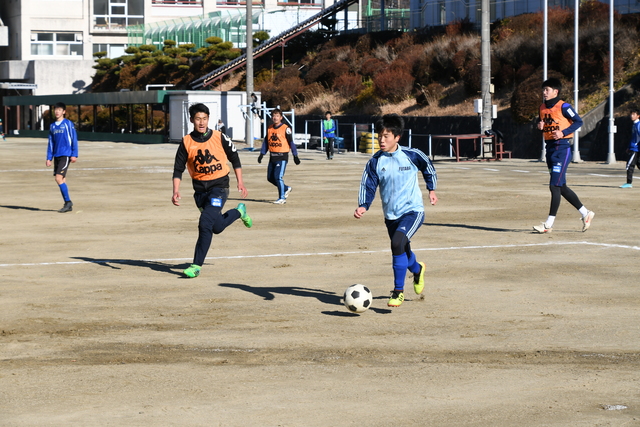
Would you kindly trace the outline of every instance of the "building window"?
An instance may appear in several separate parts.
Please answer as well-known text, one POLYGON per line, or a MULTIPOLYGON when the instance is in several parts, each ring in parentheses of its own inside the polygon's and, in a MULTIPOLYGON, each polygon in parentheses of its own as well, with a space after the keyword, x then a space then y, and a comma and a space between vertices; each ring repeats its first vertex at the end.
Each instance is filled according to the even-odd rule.
POLYGON ((322 7, 322 1, 320 0, 279 0, 278 2, 278 6, 305 6, 322 7))
POLYGON ((83 53, 82 33, 58 33, 36 32, 31 32, 31 55, 38 56, 77 56, 82 57, 83 53))
POLYGON ((152 0, 152 4, 155 5, 167 5, 188 6, 202 6, 202 4, 203 0, 152 0))
MULTIPOLYGON (((217 5, 221 5, 236 6, 246 6, 247 3, 246 0, 217 0, 217 5)), ((264 0, 254 0, 250 3, 255 6, 264 6, 264 0)))
POLYGON ((94 0, 94 30, 125 31, 127 26, 144 24, 144 0, 94 0))
POLYGON ((120 57, 126 54, 125 50, 128 46, 124 44, 93 44, 93 53, 102 52, 107 52, 106 57, 111 59, 120 57))

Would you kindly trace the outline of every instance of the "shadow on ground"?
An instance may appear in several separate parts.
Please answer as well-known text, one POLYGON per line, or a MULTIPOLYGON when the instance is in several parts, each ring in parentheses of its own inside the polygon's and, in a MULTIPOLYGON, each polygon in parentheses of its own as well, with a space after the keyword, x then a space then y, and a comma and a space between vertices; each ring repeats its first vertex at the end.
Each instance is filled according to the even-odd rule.
POLYGON ((49 212, 57 212, 57 210, 47 209, 43 209, 31 207, 24 206, 4 205, 0 205, 0 208, 10 209, 17 210, 38 211, 49 212))
MULTIPOLYGON (((306 288, 286 286, 278 287, 252 287, 247 285, 230 283, 220 283, 218 286, 238 289, 261 297, 265 300, 275 300, 276 294, 315 298, 322 303, 332 305, 343 306, 341 296, 337 295, 333 292, 317 289, 306 288)), ((322 314, 345 317, 349 317, 358 316, 358 314, 352 313, 345 308, 345 311, 323 311, 322 314)), ((380 314, 390 313, 392 310, 380 309, 372 307, 370 310, 380 314)))
POLYGON ((181 265, 169 264, 155 261, 143 260, 135 260, 117 259, 115 260, 99 259, 87 257, 71 257, 72 259, 76 259, 91 263, 103 265, 113 269, 122 269, 118 265, 134 266, 148 268, 154 271, 173 274, 177 276, 183 277, 182 270, 190 265, 188 264, 181 265), (179 267, 180 271, 174 271, 174 269, 179 267))

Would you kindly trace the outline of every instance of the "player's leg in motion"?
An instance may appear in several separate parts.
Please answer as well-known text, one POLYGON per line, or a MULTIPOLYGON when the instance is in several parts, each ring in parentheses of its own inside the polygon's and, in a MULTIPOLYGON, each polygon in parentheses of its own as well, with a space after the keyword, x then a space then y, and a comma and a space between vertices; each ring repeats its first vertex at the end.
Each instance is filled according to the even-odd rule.
POLYGON ((399 306, 404 300, 404 285, 407 269, 414 274, 414 289, 417 293, 421 293, 424 287, 424 263, 418 263, 415 254, 411 251, 410 244, 410 239, 415 233, 421 225, 424 217, 424 212, 411 212, 394 221, 390 220, 386 221, 390 239, 391 237, 392 262, 394 273, 394 287, 391 298, 388 303, 389 306, 399 306), (422 281, 421 286, 416 286, 416 274, 418 277, 418 282, 422 281))
POLYGON ((66 183, 66 174, 70 161, 70 157, 59 157, 55 158, 54 165, 54 178, 58 186, 64 201, 64 206, 57 212, 68 212, 72 210, 73 204, 69 196, 68 187, 66 183))
POLYGON ((625 184, 632 185, 634 170, 637 165, 639 169, 640 168, 640 164, 638 164, 640 161, 640 157, 639 157, 637 152, 631 152, 631 154, 628 161, 626 165, 627 176, 627 180, 625 184))
POLYGON ((268 166, 267 174, 267 178, 270 183, 277 187, 279 196, 277 202, 283 201, 287 198, 285 198, 285 193, 287 189, 283 179, 286 169, 287 161, 282 160, 275 162, 270 162, 268 166))
POLYGON ((566 200, 580 212, 583 222, 583 227, 582 231, 586 231, 590 226, 593 218, 595 214, 584 206, 575 192, 566 185, 566 171, 570 161, 571 154, 571 150, 568 148, 552 154, 551 159, 551 171, 550 190, 552 196, 549 217, 544 226, 551 230, 562 198, 566 200))
POLYGON ((192 266, 202 267, 211 244, 213 234, 219 234, 235 221, 240 218, 241 214, 239 210, 235 208, 229 210, 222 215, 222 210, 228 196, 228 189, 216 189, 206 195, 197 195, 196 202, 201 211, 198 227, 199 232, 194 254, 193 265, 184 272, 190 277, 194 277, 198 275, 200 269, 192 266), (194 276, 189 276, 187 271, 192 268, 197 271, 194 276))

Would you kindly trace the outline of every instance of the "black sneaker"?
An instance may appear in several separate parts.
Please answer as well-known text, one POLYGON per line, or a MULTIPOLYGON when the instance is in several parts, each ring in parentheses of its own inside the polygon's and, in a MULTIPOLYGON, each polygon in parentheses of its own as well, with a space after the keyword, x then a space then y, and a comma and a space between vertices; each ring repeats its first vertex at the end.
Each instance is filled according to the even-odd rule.
POLYGON ((58 212, 61 213, 72 211, 72 207, 73 205, 72 201, 66 201, 64 205, 58 212))

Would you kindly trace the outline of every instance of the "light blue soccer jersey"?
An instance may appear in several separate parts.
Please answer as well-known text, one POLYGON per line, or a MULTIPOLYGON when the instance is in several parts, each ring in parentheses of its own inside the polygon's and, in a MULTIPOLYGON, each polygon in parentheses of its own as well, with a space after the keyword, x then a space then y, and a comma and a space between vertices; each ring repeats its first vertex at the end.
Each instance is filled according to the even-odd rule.
POLYGON ((385 219, 394 220, 411 211, 424 212, 423 196, 418 183, 418 171, 422 172, 428 191, 435 190, 437 183, 436 171, 427 155, 419 150, 398 145, 398 149, 392 153, 381 151, 376 152, 368 162, 364 170, 361 182, 358 203, 360 207, 364 207, 368 210, 374 199, 377 188, 379 187, 383 211, 385 219))

